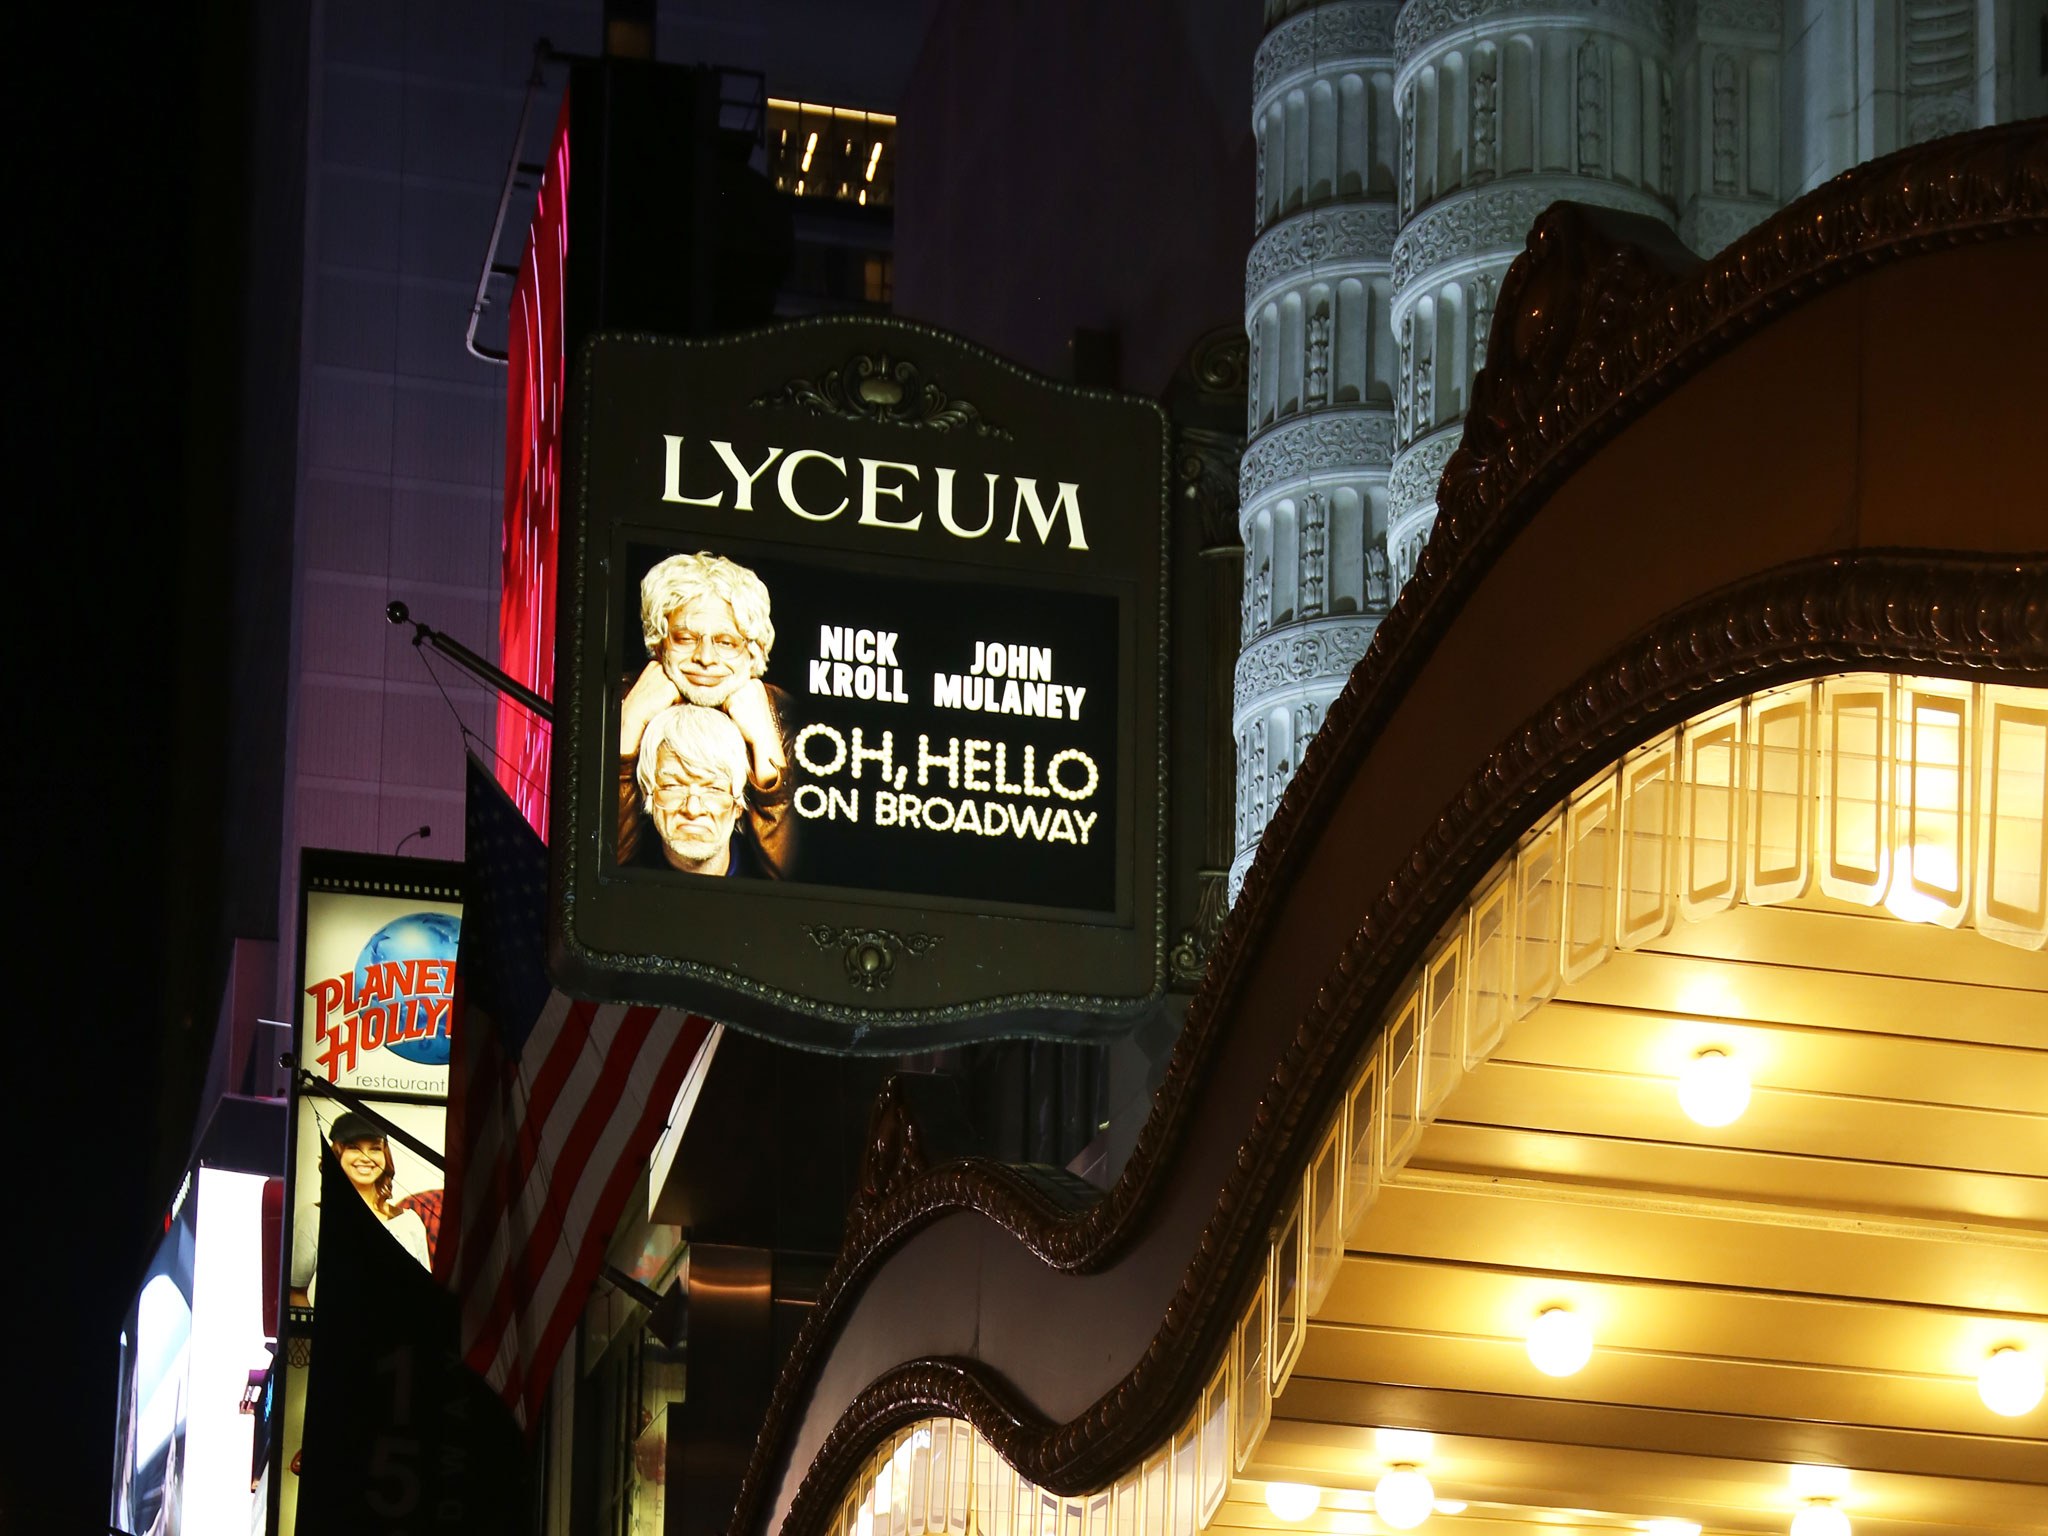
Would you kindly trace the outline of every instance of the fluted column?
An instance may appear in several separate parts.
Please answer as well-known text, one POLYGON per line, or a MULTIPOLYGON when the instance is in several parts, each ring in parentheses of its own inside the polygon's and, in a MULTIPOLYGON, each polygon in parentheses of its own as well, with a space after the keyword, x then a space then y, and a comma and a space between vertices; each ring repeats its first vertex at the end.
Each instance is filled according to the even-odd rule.
POLYGON ((1677 196, 1680 237, 1702 256, 1716 253, 1780 206, 1782 17, 1779 0, 1710 0, 1681 6, 1675 43, 1680 149, 1677 196))
POLYGON ((1308 742, 1390 604, 1392 589, 1386 552, 1387 482, 1393 459, 1396 360, 1391 319, 1397 149, 1393 100, 1396 0, 1327 0, 1302 8, 1268 3, 1269 30, 1254 60, 1257 238, 1247 262, 1248 440, 1240 471, 1240 524, 1245 553, 1241 652, 1235 676, 1233 722, 1237 742, 1236 847, 1228 888, 1233 900, 1260 837, 1308 742))
POLYGON ((1394 411, 1396 450, 1389 489, 1388 544, 1396 587, 1411 574, 1434 521, 1436 483, 1459 437, 1473 379, 1483 362, 1501 279, 1541 210, 1561 199, 1627 210, 1674 222, 1677 168, 1669 7, 1658 0, 1411 0, 1401 9, 1396 31, 1400 230, 1390 262, 1397 361, 1394 411))

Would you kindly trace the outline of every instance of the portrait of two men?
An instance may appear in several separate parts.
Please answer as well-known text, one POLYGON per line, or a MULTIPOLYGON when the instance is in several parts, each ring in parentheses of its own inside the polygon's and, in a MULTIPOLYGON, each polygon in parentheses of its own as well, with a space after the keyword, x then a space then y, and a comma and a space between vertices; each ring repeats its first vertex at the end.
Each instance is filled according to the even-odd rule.
POLYGON ((653 564, 640 583, 641 636, 648 660, 621 680, 618 800, 618 859, 621 864, 671 869, 701 875, 784 879, 794 861, 798 830, 793 808, 791 701, 783 690, 764 681, 775 638, 769 590, 750 568, 718 555, 678 553, 653 564))

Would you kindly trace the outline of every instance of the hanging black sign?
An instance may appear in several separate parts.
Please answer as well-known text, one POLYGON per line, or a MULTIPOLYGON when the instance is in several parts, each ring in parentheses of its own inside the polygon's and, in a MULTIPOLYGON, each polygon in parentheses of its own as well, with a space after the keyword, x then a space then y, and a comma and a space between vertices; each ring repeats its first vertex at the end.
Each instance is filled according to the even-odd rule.
POLYGON ((1084 1032, 1139 1013, 1163 991, 1163 643, 1166 455, 1164 417, 1152 402, 1066 387, 1025 374, 950 336, 901 322, 833 317, 710 342, 606 335, 586 346, 573 387, 557 764, 555 969, 571 991, 681 1004, 802 1042, 884 1050, 1013 1030, 1084 1032))

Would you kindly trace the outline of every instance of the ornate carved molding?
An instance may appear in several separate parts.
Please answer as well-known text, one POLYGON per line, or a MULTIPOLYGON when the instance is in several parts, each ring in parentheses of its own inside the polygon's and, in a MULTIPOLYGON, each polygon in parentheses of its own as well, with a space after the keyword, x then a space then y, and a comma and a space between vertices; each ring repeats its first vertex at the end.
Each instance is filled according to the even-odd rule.
POLYGON ((1537 218, 1553 203, 1566 200, 1669 218, 1664 204, 1651 194, 1582 177, 1547 175, 1539 178, 1515 179, 1457 191, 1418 214, 1402 230, 1393 245, 1390 269, 1397 309, 1408 296, 1408 289, 1446 262, 1508 258, 1520 248, 1537 218))
POLYGON ((1246 508, 1270 486, 1316 471, 1348 471, 1368 474, 1374 467, 1391 467, 1394 444, 1392 412, 1382 408, 1347 408, 1292 419, 1258 437, 1247 450, 1240 466, 1239 495, 1246 508))
POLYGON ((1390 527, 1393 521, 1434 498, 1443 467, 1455 449, 1462 435, 1462 424, 1454 424, 1418 441, 1401 453, 1394 463, 1389 481, 1388 500, 1390 527))
POLYGON ((1008 430, 983 421, 976 405, 952 397, 912 362, 885 354, 855 356, 839 368, 827 370, 817 380, 791 379, 782 388, 751 401, 756 408, 795 407, 814 414, 957 432, 1008 441, 1008 430))
MULTIPOLYGON (((1144 1226, 1166 1186, 1255 949, 1274 921, 1279 897, 1349 778, 1475 583, 1571 467, 1766 319, 1875 262, 1965 240, 2048 232, 2048 130, 2021 124, 1886 158, 1831 181, 1706 265, 1672 280, 1600 239, 1572 209, 1547 217, 1503 291, 1480 402, 1447 474, 1436 528, 1421 565, 1315 736, 1227 918, 1160 1091, 1123 1176, 1092 1208, 1068 1213, 1013 1168, 966 1162, 933 1169, 863 1210, 777 1385, 732 1528, 758 1532, 796 1414, 833 1338, 877 1265, 914 1231, 950 1212, 982 1212, 1049 1267, 1088 1272, 1111 1262, 1144 1226)), ((1995 561, 1867 551, 1805 561, 1703 598, 1661 621, 1560 694, 1488 757, 1379 895, 1284 1050, 1178 1288, 1137 1366, 1070 1423, 1045 1425, 985 1366, 919 1361, 877 1380, 842 1416, 804 1473, 784 1530, 816 1533, 875 1436, 921 1413, 964 1413, 1033 1480, 1062 1491, 1105 1483, 1159 1441, 1188 1409, 1221 1348, 1273 1214, 1344 1082, 1332 1065, 1360 1048, 1408 960, 1473 877, 1547 804, 1635 739, 1765 683, 1849 668, 1937 670, 2048 685, 2048 559, 1995 561)))
POLYGON ((1625 27, 1658 42, 1668 43, 1672 35, 1671 9, 1666 0, 1410 0, 1402 8, 1395 30, 1394 49, 1403 69, 1447 33, 1496 21, 1509 21, 1531 16, 1567 18, 1581 27, 1625 27))
POLYGON ((1187 366, 1189 375, 1202 393, 1218 396, 1242 396, 1246 390, 1248 378, 1248 339, 1244 332, 1230 327, 1204 335, 1192 351, 1187 366))
POLYGON ((1710 33, 1717 34, 1716 41, 1738 40, 1724 34, 1745 34, 1742 41, 1767 40, 1781 32, 1783 21, 1782 0, 1679 0, 1674 23, 1674 40, 1681 50, 1689 43, 1710 33))
POLYGON ((1679 235, 1688 247, 1704 255, 1711 255, 1725 248, 1771 213, 1772 205, 1760 200, 1734 201, 1701 197, 1693 201, 1680 220, 1679 235))
MULTIPOLYGON (((984 1365, 969 1361, 917 1361, 898 1368, 861 1394, 830 1433, 800 1487, 784 1532, 819 1532, 875 1438, 920 1413, 968 1416, 1008 1460, 1040 1484, 1066 1493, 1102 1485, 1164 1436, 1192 1402, 1229 1331, 1233 1303, 1277 1203, 1291 1187, 1313 1133, 1334 1110, 1345 1079, 1337 1067, 1363 1048, 1411 957, 1494 858, 1563 793, 1630 744, 1712 705, 1775 682, 1842 669, 1940 670, 2048 684, 2048 559, 2013 563, 1879 552, 1813 559, 1761 575, 1674 613, 1562 691, 1487 757, 1377 897, 1282 1055, 1233 1171, 1150 1349, 1127 1377, 1073 1422, 1049 1426, 984 1365)), ((920 1225, 949 1207, 982 1210, 1014 1232, 1023 1217, 985 1186, 995 1169, 958 1163, 893 1192, 873 1218, 920 1225), (981 1183, 974 1201, 943 1198, 981 1183)), ((1159 1154, 1151 1134, 1189 1096, 1181 1048, 1124 1180, 1059 1236, 1110 1226, 1103 1240, 1119 1235, 1159 1154)), ((1219 969, 1242 951, 1242 908, 1232 913, 1187 1030, 1215 1029, 1219 969)), ((1375 732, 1391 711, 1386 692, 1354 686, 1345 692, 1346 728, 1375 732)), ((1073 1255, 1061 1268, 1092 1268, 1101 1261, 1033 1226, 1019 1240, 1073 1255)), ((1332 753, 1312 748, 1304 776, 1326 779, 1332 753)), ((1270 891, 1256 865, 1244 900, 1257 902, 1270 891)), ((846 1280, 844 1255, 827 1286, 828 1307, 846 1280)), ((735 1531, 755 1526, 745 1498, 735 1531)))
POLYGON ((839 927, 823 924, 805 927, 805 933, 820 949, 840 949, 848 983, 865 992, 887 988, 900 957, 921 957, 939 944, 939 937, 923 932, 904 934, 891 929, 839 927))
POLYGON ((1246 264, 1245 293, 1248 312, 1274 287, 1308 276, 1324 265, 1341 265, 1341 276, 1386 267, 1396 234, 1396 213, 1391 199, 1317 208, 1276 222, 1254 244, 1246 264))
POLYGON ((1270 88, 1312 68, 1335 69, 1351 61, 1393 63, 1397 0, 1331 0, 1294 17, 1269 32, 1254 55, 1252 91, 1255 112, 1263 112, 1270 88))
POLYGON ((1260 638, 1239 655, 1233 682, 1233 711, 1240 716, 1260 701, 1294 685, 1325 678, 1329 683, 1325 698, 1334 696, 1358 660, 1364 655, 1379 621, 1374 615, 1323 618, 1303 625, 1290 625, 1260 638))

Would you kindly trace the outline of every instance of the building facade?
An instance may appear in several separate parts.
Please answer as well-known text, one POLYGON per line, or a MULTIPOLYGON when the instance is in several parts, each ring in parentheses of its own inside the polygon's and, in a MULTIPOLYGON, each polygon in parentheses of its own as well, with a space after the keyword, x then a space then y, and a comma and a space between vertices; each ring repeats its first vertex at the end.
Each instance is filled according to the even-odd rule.
POLYGON ((1484 365, 1502 278, 1540 211, 1559 199, 1655 219, 1700 257, 1714 254, 1781 205, 1862 160, 1942 135, 2048 111, 2038 57, 2039 5, 1912 0, 1837 5, 1797 0, 1675 4, 1657 0, 1328 0, 1308 7, 1272 4, 1253 70, 1258 176, 1254 241, 1246 269, 1246 329, 1255 363, 1240 491, 1244 540, 1243 650, 1236 681, 1238 844, 1229 882, 1233 896, 1322 715, 1417 563, 1436 519, 1436 484, 1462 436, 1474 378, 1484 365))
POLYGON ((746 1533, 1051 1531, 1186 1536, 1206 1530, 1634 1531, 1676 1536, 1917 1536, 2034 1531, 2048 1506, 2048 1294, 2029 1146, 1997 1128, 2044 1103, 2040 1026, 2048 976, 2048 649, 2033 437, 2048 235, 2048 125, 2027 122, 1945 137, 1856 168, 1700 263, 1671 238, 1670 220, 1569 204, 1547 210, 1500 282, 1496 330, 1427 553, 1340 694, 1244 885, 1129 1166, 1099 1200, 1052 1203, 988 1165, 904 1166, 914 1128, 879 1135, 843 1253, 778 1387, 733 1528, 746 1533))

